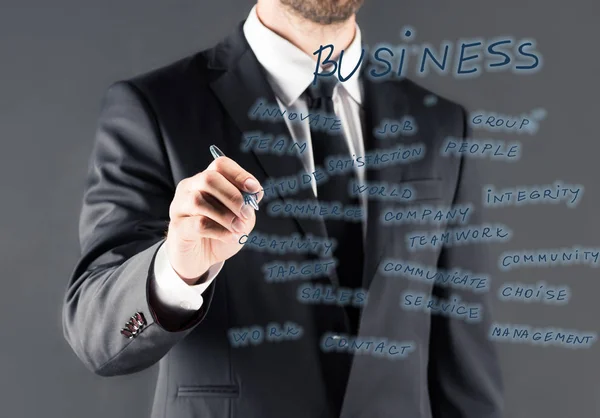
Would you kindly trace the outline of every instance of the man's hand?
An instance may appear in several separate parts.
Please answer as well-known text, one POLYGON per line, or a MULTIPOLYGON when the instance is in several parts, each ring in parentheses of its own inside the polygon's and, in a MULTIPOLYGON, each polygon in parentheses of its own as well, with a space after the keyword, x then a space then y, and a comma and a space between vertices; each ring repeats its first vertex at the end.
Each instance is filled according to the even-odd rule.
POLYGON ((237 253, 244 246, 238 243, 241 235, 250 233, 255 225, 256 217, 251 205, 245 204, 241 190, 251 193, 258 193, 257 200, 261 199, 263 195, 260 185, 256 178, 242 168, 234 161, 226 157, 219 157, 210 164, 206 170, 183 180, 178 185, 169 211, 170 223, 165 244, 170 264, 180 277, 188 284, 194 284, 212 265, 226 260, 237 253))

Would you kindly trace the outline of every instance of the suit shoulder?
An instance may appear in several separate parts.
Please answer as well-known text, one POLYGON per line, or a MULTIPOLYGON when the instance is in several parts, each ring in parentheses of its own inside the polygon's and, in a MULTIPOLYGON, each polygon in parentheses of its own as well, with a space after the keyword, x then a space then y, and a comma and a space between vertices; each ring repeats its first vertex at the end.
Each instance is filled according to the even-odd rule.
POLYGON ((204 50, 179 59, 173 62, 121 81, 118 83, 125 83, 136 88, 138 90, 151 101, 158 98, 162 100, 166 98, 182 98, 185 92, 202 90, 206 86, 210 80, 207 63, 207 55, 210 50, 204 50))

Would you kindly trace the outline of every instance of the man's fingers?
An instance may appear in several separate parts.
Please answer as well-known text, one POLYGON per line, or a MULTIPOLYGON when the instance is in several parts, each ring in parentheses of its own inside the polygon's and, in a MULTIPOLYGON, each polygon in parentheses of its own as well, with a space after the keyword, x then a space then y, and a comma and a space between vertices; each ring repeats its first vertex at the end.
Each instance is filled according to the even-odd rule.
MULTIPOLYGON (((194 178, 194 181, 189 183, 189 193, 197 198, 200 197, 200 201, 194 202, 202 204, 202 197, 209 195, 215 198, 236 216, 246 220, 250 219, 253 215, 253 208, 245 206, 244 198, 240 190, 236 187, 219 172, 212 170, 206 170, 198 176, 194 178)), ((191 207, 189 210, 193 210, 191 207)))
POLYGON ((227 243, 238 242, 240 234, 235 234, 212 219, 206 216, 199 215, 197 216, 190 216, 179 218, 176 222, 178 238, 185 241, 192 241, 197 242, 199 234, 203 238, 215 239, 227 243))
POLYGON ((257 193, 261 190, 260 184, 254 176, 245 170, 234 161, 227 157, 220 157, 216 159, 208 166, 207 170, 213 170, 220 173, 236 187, 239 189, 252 194, 257 193))
POLYGON ((242 216, 236 215, 216 197, 206 192, 198 192, 194 203, 197 207, 191 210, 196 214, 207 216, 235 234, 241 234, 252 228, 255 219, 254 210, 250 208, 242 208, 241 212, 242 216))

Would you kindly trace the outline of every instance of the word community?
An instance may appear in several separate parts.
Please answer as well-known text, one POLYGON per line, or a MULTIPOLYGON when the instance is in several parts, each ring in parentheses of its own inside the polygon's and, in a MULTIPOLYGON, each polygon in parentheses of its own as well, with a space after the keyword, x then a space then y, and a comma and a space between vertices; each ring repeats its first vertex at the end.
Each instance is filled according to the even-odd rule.
POLYGON ((572 264, 590 264, 596 268, 600 255, 600 248, 593 248, 571 247, 573 248, 550 249, 524 250, 511 253, 507 252, 503 253, 499 258, 499 269, 506 270, 524 267, 547 267, 557 265, 568 266, 572 264))

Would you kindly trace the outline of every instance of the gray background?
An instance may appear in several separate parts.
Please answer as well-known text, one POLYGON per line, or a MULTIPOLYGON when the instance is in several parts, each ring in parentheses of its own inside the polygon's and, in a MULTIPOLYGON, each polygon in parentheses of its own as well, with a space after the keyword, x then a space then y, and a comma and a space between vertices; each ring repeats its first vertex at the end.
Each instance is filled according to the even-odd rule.
MULTIPOLYGON (((62 336, 60 309, 66 284, 78 256, 77 227, 83 184, 102 93, 111 82, 152 69, 214 44, 246 16, 253 2, 249 0, 221 0, 213 2, 195 0, 78 2, 65 0, 3 2, 0 11, 0 119, 2 147, 0 167, 2 192, 0 256, 4 282, 0 296, 0 383, 0 416, 12 417, 148 417, 154 387, 155 369, 130 376, 103 378, 88 372, 71 351, 62 336)), ((474 110, 479 108, 516 115, 541 106, 549 112, 537 135, 517 137, 524 145, 524 155, 518 163, 494 162, 486 176, 498 186, 551 183, 557 179, 586 186, 581 204, 574 210, 563 205, 540 205, 489 210, 489 219, 509 224, 515 233, 512 242, 490 246, 496 256, 506 249, 567 247, 572 245, 597 246, 600 229, 594 208, 600 203, 600 185, 596 184, 597 163, 598 79, 600 68, 596 55, 598 6, 590 0, 576 0, 568 3, 537 0, 475 1, 367 0, 358 18, 367 43, 401 43, 400 28, 408 23, 417 30, 416 43, 479 37, 511 36, 535 38, 545 63, 541 72, 521 77, 507 72, 463 80, 434 75, 416 81, 474 110)), ((585 350, 499 343, 507 389, 507 417, 598 417, 600 413, 600 379, 599 344, 585 350)), ((600 270, 582 265, 578 266, 518 270, 500 274, 491 266, 495 289, 503 281, 516 280, 570 285, 572 293, 570 304, 561 307, 499 302, 494 296, 497 321, 598 331, 600 308, 596 302, 600 270)))

